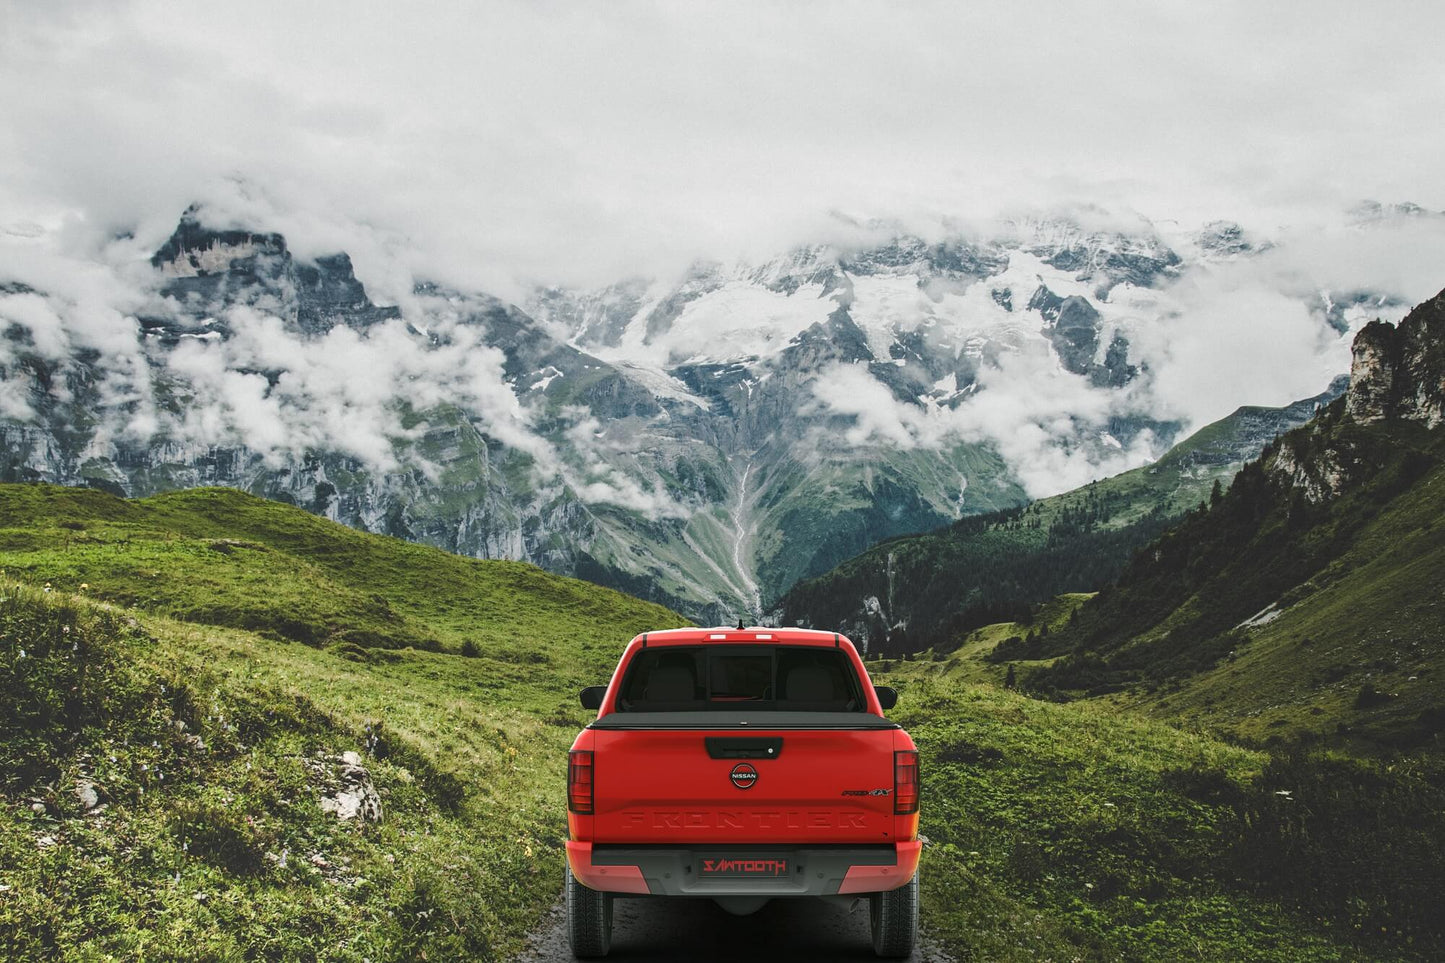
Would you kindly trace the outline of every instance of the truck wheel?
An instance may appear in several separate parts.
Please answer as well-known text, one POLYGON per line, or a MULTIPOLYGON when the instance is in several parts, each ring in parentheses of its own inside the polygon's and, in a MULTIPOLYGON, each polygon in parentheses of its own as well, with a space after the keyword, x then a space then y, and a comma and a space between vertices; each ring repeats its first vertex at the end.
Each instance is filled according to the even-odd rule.
POLYGON ((609 952, 613 919, 613 895, 588 888, 579 882, 571 872, 569 866, 566 870, 565 892, 569 946, 576 958, 597 958, 606 956, 609 952))
POLYGON ((916 872, 910 882, 895 890, 873 894, 870 899, 872 943, 876 955, 887 958, 905 958, 912 954, 916 939, 918 920, 919 880, 916 872))

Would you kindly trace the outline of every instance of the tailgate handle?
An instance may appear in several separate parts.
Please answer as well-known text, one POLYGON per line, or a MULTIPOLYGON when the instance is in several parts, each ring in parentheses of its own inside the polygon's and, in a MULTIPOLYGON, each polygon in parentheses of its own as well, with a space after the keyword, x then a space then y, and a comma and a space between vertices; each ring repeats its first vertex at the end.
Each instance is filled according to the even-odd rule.
POLYGON ((767 759, 780 757, 783 745, 783 738, 777 737, 705 737, 705 743, 709 756, 714 759, 767 759))

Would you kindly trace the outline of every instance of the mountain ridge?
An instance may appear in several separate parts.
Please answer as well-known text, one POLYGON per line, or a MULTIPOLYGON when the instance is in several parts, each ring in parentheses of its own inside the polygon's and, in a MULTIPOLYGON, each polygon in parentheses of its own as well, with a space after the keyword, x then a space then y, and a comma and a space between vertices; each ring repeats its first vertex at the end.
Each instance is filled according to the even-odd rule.
MULTIPOLYGON (((0 289, 0 312, 9 319, 0 353, 0 478, 86 484, 129 495, 210 484, 238 487, 356 525, 484 558, 518 558, 635 592, 715 624, 760 614, 800 579, 817 575, 879 540, 1022 504, 1033 487, 1057 482, 1034 462, 1062 463, 1087 477, 1158 456, 1182 427, 1140 401, 1150 370, 1130 339, 1168 314, 1160 291, 1191 266, 1251 255, 1237 236, 1226 255, 1193 240, 1185 258, 1148 226, 1096 228, 1062 219, 1015 222, 996 236, 926 240, 901 234, 847 248, 814 245, 757 265, 703 265, 676 284, 639 279, 594 292, 542 290, 520 307, 422 280, 400 306, 373 303, 346 253, 297 258, 281 234, 210 222, 193 208, 149 258, 153 281, 106 329, 106 352, 83 346, 58 351, 44 323, 68 325, 64 292, 41 292, 12 281, 0 289), (1059 394, 1034 416, 1002 402, 974 416, 975 400, 1028 390, 1035 383, 1059 394), (994 423, 999 411, 1023 420, 1016 429, 994 423), (1085 411, 1070 408, 1076 392, 1092 393, 1085 411)), ((1332 307, 1351 326, 1370 305, 1342 297, 1332 307)), ((1311 307, 1325 331, 1338 320, 1311 307)))

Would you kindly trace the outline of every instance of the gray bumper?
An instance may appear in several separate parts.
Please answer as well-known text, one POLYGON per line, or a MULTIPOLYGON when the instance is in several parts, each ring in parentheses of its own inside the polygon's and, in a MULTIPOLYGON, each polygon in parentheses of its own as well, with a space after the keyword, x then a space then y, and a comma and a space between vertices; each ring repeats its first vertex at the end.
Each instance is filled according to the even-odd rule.
POLYGON ((852 867, 890 867, 898 864, 898 852, 892 844, 875 846, 822 846, 800 847, 757 845, 727 845, 688 847, 665 846, 593 846, 592 859, 593 866, 638 866, 652 895, 709 897, 732 896, 837 896, 845 878, 852 867))

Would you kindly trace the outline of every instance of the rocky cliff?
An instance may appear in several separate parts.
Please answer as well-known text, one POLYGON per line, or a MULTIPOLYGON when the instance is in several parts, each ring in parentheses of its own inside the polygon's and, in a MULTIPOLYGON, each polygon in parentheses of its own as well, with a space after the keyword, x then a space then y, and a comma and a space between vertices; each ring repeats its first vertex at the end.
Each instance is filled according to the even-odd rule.
POLYGON ((1335 419, 1322 420, 1309 430, 1284 438, 1267 466, 1314 503, 1333 498, 1379 470, 1381 458, 1371 438, 1348 429, 1398 422, 1412 423, 1433 429, 1445 421, 1445 291, 1413 308, 1397 325, 1375 320, 1360 330, 1353 343, 1350 382, 1342 403, 1346 425, 1335 419))
POLYGON ((1347 397, 1347 410, 1354 419, 1364 424, 1391 418, 1419 421, 1433 428, 1445 419, 1445 291, 1417 306, 1397 326, 1376 320, 1361 330, 1354 341, 1350 388, 1347 397))

